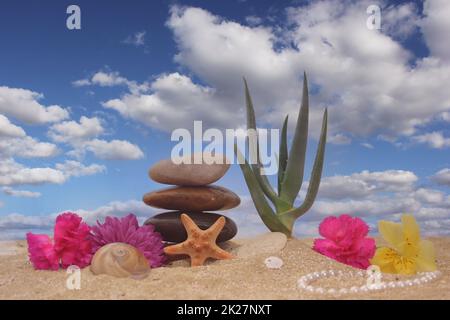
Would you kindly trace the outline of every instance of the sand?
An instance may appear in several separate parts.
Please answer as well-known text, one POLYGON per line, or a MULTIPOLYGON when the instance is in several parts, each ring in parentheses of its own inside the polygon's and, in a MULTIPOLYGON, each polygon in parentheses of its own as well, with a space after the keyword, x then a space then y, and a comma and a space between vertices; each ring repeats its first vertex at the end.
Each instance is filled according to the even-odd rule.
MULTIPOLYGON (((332 269, 339 270, 350 270, 350 268, 318 254, 311 250, 312 239, 294 239, 288 240, 286 247, 277 254, 284 262, 282 269, 268 269, 263 262, 269 256, 269 252, 261 253, 255 251, 253 256, 226 261, 212 261, 204 267, 189 268, 186 260, 176 261, 165 267, 152 270, 147 278, 142 280, 115 278, 106 275, 94 276, 87 267, 81 271, 81 290, 69 290, 66 286, 67 275, 65 270, 57 271, 34 271, 27 258, 26 245, 23 241, 0 243, 0 299, 234 299, 406 299, 450 299, 450 238, 431 238, 437 250, 438 266, 443 275, 433 282, 414 287, 388 289, 376 292, 340 295, 322 294, 312 294, 298 288, 297 283, 298 278, 310 272, 332 269)), ((320 285, 329 288, 364 284, 364 279, 352 278, 344 282, 338 278, 320 280, 320 285)), ((255 246, 255 240, 248 239, 229 243, 228 249, 234 252, 240 248, 251 245, 255 246)))

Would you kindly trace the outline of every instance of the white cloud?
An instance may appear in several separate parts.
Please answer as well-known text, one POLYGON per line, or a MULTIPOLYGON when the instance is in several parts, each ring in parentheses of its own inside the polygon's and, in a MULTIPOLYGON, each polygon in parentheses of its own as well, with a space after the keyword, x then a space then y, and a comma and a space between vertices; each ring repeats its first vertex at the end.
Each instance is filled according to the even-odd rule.
MULTIPOLYGON (((318 197, 322 199, 342 200, 349 199, 355 200, 364 199, 369 199, 376 194, 382 192, 400 193, 407 192, 412 192, 415 188, 415 182, 419 179, 413 172, 400 170, 385 170, 387 171, 375 172, 363 171, 359 173, 354 173, 350 175, 339 175, 322 178, 319 190, 318 197)), ((308 183, 301 189, 306 190, 308 183)), ((359 205, 361 202, 353 202, 359 205)), ((421 196, 423 193, 419 193, 421 196)))
POLYGON ((0 230, 13 229, 18 229, 39 228, 46 228, 51 226, 54 222, 50 216, 31 216, 14 213, 4 216, 0 216, 0 230))
POLYGON ((67 161, 61 164, 56 164, 55 168, 45 167, 29 168, 16 162, 11 158, 6 159, 0 159, 0 185, 8 186, 15 185, 36 185, 49 183, 52 184, 61 184, 65 182, 72 176, 80 176, 91 175, 105 171, 105 167, 95 164, 87 166, 75 161, 67 161))
POLYGON ((376 187, 375 185, 370 184, 365 181, 361 179, 357 179, 352 176, 335 176, 333 177, 329 177, 323 178, 320 185, 319 194, 321 198, 337 199, 350 198, 358 199, 359 198, 364 198, 372 194, 376 187))
POLYGON ((250 85, 258 118, 263 123, 280 127, 285 114, 290 113, 293 120, 298 109, 301 75, 306 69, 311 84, 318 88, 311 96, 311 126, 312 136, 318 136, 322 112, 325 106, 329 107, 330 141, 334 143, 348 143, 352 137, 361 137, 382 135, 394 141, 399 137, 414 135, 418 125, 424 125, 443 112, 448 112, 450 107, 450 93, 445 86, 450 80, 450 65, 438 57, 432 56, 416 60, 414 66, 409 62, 415 58, 397 41, 395 37, 407 37, 421 21, 413 4, 388 7, 384 31, 366 29, 366 8, 370 1, 362 1, 357 3, 328 0, 288 9, 288 29, 265 26, 249 27, 214 15, 203 9, 173 6, 167 24, 173 32, 178 48, 174 61, 201 80, 201 85, 185 75, 177 73, 160 75, 151 85, 151 92, 143 94, 134 92, 105 102, 104 107, 115 109, 123 116, 163 130, 190 126, 193 120, 202 119, 205 126, 223 127, 241 127, 245 120, 243 89, 241 78, 245 75, 250 85))
POLYGON ((415 191, 413 196, 418 200, 426 204, 438 205, 439 206, 445 204, 446 200, 445 194, 442 192, 437 190, 422 188, 420 188, 415 191))
POLYGON ((146 32, 144 31, 139 31, 141 32, 137 32, 132 35, 128 36, 123 42, 123 43, 132 45, 138 47, 144 46, 145 44, 145 40, 146 32))
POLYGON ((144 92, 149 89, 147 81, 140 84, 135 81, 128 80, 127 78, 121 76, 118 72, 104 71, 99 71, 94 73, 90 79, 82 79, 74 81, 72 84, 77 87, 90 86, 96 85, 102 87, 126 86, 131 92, 135 93, 144 92))
POLYGON ((417 212, 420 208, 420 203, 412 198, 390 197, 379 197, 372 199, 355 200, 335 201, 324 201, 318 200, 314 205, 311 215, 316 214, 316 216, 333 215, 350 214, 362 217, 368 217, 373 216, 377 217, 404 213, 409 212, 417 212))
POLYGON ((36 198, 40 197, 42 193, 36 192, 25 190, 20 190, 14 189, 10 187, 3 187, 2 189, 4 194, 11 196, 17 197, 36 198))
POLYGON ((57 122, 65 119, 69 117, 69 113, 68 110, 56 105, 46 106, 41 105, 38 101, 43 98, 43 95, 29 90, 17 88, 12 88, 4 86, 0 86, 0 113, 10 116, 29 124, 42 124, 52 122, 57 122))
POLYGON ((368 143, 361 143, 362 146, 368 149, 374 149, 374 146, 372 144, 368 143))
POLYGON ((101 159, 133 160, 142 158, 144 155, 141 149, 136 145, 124 140, 115 140, 109 141, 98 139, 93 139, 104 133, 104 129, 99 118, 95 117, 90 118, 82 116, 79 122, 73 121, 67 121, 53 125, 48 132, 50 138, 57 142, 62 142, 70 144, 74 149, 66 153, 70 156, 80 158, 84 155, 86 151, 92 152, 95 156, 101 159))
POLYGON ((91 81, 88 79, 78 79, 80 80, 76 80, 71 83, 76 87, 88 86, 91 85, 91 81))
POLYGON ((150 207, 144 204, 143 201, 133 200, 123 201, 112 201, 106 205, 95 208, 91 210, 85 209, 73 210, 82 217, 87 223, 91 224, 95 224, 97 220, 102 222, 106 216, 116 216, 120 217, 131 213, 135 214, 138 218, 140 224, 143 224, 146 219, 153 215, 157 213, 157 210, 150 207))
POLYGON ((246 21, 248 25, 252 26, 256 26, 262 23, 263 19, 259 17, 254 15, 250 15, 245 17, 245 21, 246 21))
POLYGON ((37 140, 29 136, 22 138, 0 138, 0 157, 8 157, 15 156, 29 158, 38 158, 53 157, 59 153, 57 146, 51 143, 37 141, 37 140))
POLYGON ((433 55, 441 59, 449 61, 450 59, 450 45, 448 41, 442 41, 448 37, 448 30, 450 30, 450 21, 448 18, 450 15, 450 2, 446 0, 428 0, 424 2, 424 13, 425 17, 421 22, 422 31, 425 37, 425 40, 433 55))
POLYGON ((430 132, 432 133, 428 133, 421 135, 414 136, 412 139, 417 142, 419 143, 428 144, 431 148, 440 149, 450 147, 450 138, 445 138, 442 132, 430 132))
POLYGON ((0 159, 0 185, 18 185, 29 184, 34 185, 39 184, 50 183, 61 184, 65 182, 66 178, 62 172, 49 167, 39 168, 28 168, 16 162, 12 159, 0 159))
POLYGON ((411 189, 418 178, 414 173, 410 171, 400 170, 389 170, 377 172, 370 172, 365 170, 360 173, 351 174, 353 178, 360 179, 363 181, 376 184, 378 190, 399 192, 400 191, 407 191, 411 189))
POLYGON ((334 144, 341 145, 343 145, 350 144, 352 140, 347 136, 343 134, 337 133, 339 134, 332 135, 328 137, 327 138, 327 142, 334 144))
POLYGON ((94 139, 83 143, 83 148, 93 153, 97 157, 101 159, 114 160, 135 160, 140 159, 144 157, 142 150, 136 145, 124 140, 117 140, 107 141, 98 139, 94 139))
POLYGON ((0 137, 23 137, 26 135, 24 130, 22 128, 11 123, 8 118, 3 115, 0 114, 0 137))
POLYGON ((205 121, 210 118, 216 118, 216 123, 220 121, 220 126, 223 128, 230 116, 225 105, 218 109, 214 91, 210 88, 196 85, 187 77, 178 73, 173 73, 166 75, 162 75, 152 83, 152 90, 156 93, 150 94, 127 94, 119 99, 113 99, 103 103, 104 107, 116 110, 123 116, 156 128, 166 131, 178 128, 192 125, 194 120, 201 119, 205 121), (211 112, 211 107, 214 107, 214 112, 211 112))
POLYGON ((29 158, 51 157, 57 155, 59 151, 56 145, 45 142, 41 142, 36 139, 26 135, 26 133, 22 128, 11 123, 8 118, 0 114, 0 158, 6 158, 15 156, 29 158))
POLYGON ((55 165, 55 169, 62 171, 67 178, 74 176, 77 177, 82 176, 93 175, 99 173, 106 172, 106 167, 102 165, 94 164, 87 166, 77 161, 67 160, 63 163, 59 163, 55 165))
POLYGON ((435 173, 431 178, 434 182, 441 185, 445 185, 450 186, 450 168, 445 168, 435 173))
POLYGON ((440 114, 440 117, 443 121, 450 122, 450 112, 442 112, 444 113, 440 114))
POLYGON ((391 5, 386 8, 383 8, 381 13, 382 21, 382 27, 383 31, 391 35, 402 39, 407 37, 419 26, 420 20, 417 10, 416 6, 412 3, 406 3, 399 5, 391 5))
POLYGON ((80 119, 79 123, 75 121, 67 121, 52 125, 48 133, 51 139, 57 142, 63 142, 74 143, 82 141, 99 136, 105 131, 101 124, 99 118, 95 117, 90 118, 83 116, 80 119))
POLYGON ((69 211, 74 212, 81 216, 85 222, 91 225, 95 224, 97 220, 102 222, 106 216, 124 216, 130 213, 134 213, 138 218, 139 223, 142 224, 152 215, 156 213, 156 209, 147 206, 141 201, 134 200, 124 201, 125 202, 114 201, 94 209, 67 209, 60 212, 36 216, 32 216, 15 213, 4 216, 0 216, 0 240, 19 239, 24 239, 27 232, 43 233, 52 234, 56 216, 61 213, 69 211))

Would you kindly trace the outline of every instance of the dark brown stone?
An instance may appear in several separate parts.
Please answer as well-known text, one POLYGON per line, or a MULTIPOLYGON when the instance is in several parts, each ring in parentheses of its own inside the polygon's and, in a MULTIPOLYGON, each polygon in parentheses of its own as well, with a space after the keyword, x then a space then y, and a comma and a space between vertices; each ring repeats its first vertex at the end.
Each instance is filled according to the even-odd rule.
MULTIPOLYGON (((189 213, 181 211, 172 211, 158 214, 148 219, 144 224, 151 224, 155 226, 155 230, 160 233, 164 241, 175 243, 180 243, 187 239, 187 234, 179 216, 183 213, 187 213, 192 220, 203 230, 207 229, 223 215, 203 212, 191 212, 189 213)), ((223 242, 229 240, 235 236, 237 232, 237 227, 234 221, 227 217, 225 217, 226 223, 218 237, 217 242, 223 242)))
POLYGON ((183 186, 181 187, 174 187, 151 192, 144 195, 143 200, 146 204, 153 207, 174 210, 183 210, 193 212, 227 210, 235 207, 240 204, 240 198, 233 192, 225 188, 216 186, 192 187, 183 186))

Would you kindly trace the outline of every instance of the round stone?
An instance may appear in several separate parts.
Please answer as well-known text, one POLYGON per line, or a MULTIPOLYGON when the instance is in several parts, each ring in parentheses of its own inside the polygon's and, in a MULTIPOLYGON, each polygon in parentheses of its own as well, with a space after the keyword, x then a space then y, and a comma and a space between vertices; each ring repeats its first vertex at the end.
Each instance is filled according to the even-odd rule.
POLYGON ((202 153, 192 155, 172 160, 172 159, 161 160, 151 167, 149 171, 149 175, 151 179, 157 182, 165 184, 187 186, 202 186, 211 184, 222 178, 229 168, 230 164, 226 164, 226 158, 224 155, 220 154, 213 156, 204 153, 201 159, 202 153), (195 158, 199 154, 199 163, 194 162, 195 158))
MULTIPOLYGON (((155 215, 147 220, 144 224, 151 224, 155 226, 155 230, 160 233, 164 241, 168 242, 177 243, 184 242, 187 238, 187 233, 181 221, 180 217, 182 213, 187 213, 192 220, 197 224, 200 229, 205 230, 214 224, 222 215, 218 214, 202 212, 190 212, 175 211, 171 212, 167 212, 155 215)), ((225 216, 226 222, 224 227, 217 238, 217 242, 223 242, 231 239, 237 234, 237 227, 234 221, 225 216)))
POLYGON ((179 210, 191 212, 210 211, 227 210, 235 207, 240 204, 240 197, 233 192, 225 188, 216 186, 194 187, 183 186, 181 187, 174 187, 151 192, 144 195, 143 200, 149 206, 171 210, 179 210))

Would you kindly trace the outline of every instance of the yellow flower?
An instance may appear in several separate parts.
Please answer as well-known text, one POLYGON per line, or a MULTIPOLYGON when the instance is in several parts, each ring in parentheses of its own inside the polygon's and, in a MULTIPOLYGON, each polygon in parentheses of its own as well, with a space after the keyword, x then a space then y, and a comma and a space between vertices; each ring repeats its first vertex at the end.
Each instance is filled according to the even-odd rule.
POLYGON ((404 214, 401 219, 402 223, 396 223, 388 221, 379 221, 378 225, 380 233, 384 239, 391 247, 381 247, 377 249, 375 254, 371 261, 372 265, 378 265, 383 273, 409 274, 414 274, 417 272, 427 272, 436 270, 435 256, 433 244, 429 241, 420 239, 420 229, 414 217, 409 214, 404 214))

